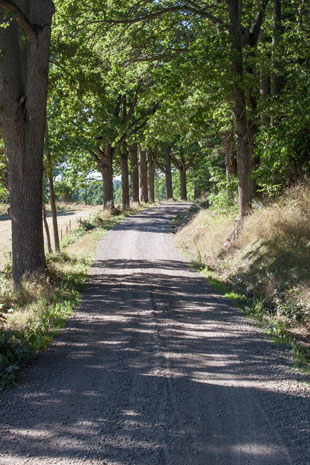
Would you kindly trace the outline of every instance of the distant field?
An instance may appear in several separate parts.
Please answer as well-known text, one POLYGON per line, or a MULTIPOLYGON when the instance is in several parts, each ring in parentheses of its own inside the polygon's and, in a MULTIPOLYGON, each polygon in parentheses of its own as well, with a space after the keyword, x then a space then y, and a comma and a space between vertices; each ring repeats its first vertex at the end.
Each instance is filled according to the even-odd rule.
MULTIPOLYGON (((71 220, 71 228, 74 229, 78 226, 79 219, 85 220, 92 214, 102 209, 102 206, 93 206, 78 204, 65 204, 63 203, 59 205, 58 216, 58 222, 59 230, 62 230, 64 236, 66 233, 66 226, 68 228, 71 220)), ((8 259, 11 248, 11 222, 6 212, 8 207, 5 205, 0 205, 0 269, 2 268, 8 259)), ((48 210, 48 222, 51 236, 52 238, 52 220, 50 212, 48 210)))

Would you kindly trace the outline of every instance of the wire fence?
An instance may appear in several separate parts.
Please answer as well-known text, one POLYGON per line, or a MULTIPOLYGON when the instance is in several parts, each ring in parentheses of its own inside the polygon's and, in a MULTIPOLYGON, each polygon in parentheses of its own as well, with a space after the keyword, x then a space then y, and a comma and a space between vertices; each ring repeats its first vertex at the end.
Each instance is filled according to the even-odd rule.
MULTIPOLYGON (((62 217, 58 215, 58 229, 60 242, 61 242, 74 231, 80 227, 83 221, 87 221, 94 214, 89 212, 88 216, 83 216, 76 217, 67 221, 61 221, 62 217)), ((2 270, 7 264, 11 262, 12 258, 12 251, 11 240, 8 240, 6 244, 2 244, 5 250, 0 253, 0 270, 2 270)), ((49 231, 52 244, 52 248, 54 248, 53 231, 52 217, 48 217, 49 225, 49 231)), ((44 227, 44 244, 47 249, 47 239, 44 227)))

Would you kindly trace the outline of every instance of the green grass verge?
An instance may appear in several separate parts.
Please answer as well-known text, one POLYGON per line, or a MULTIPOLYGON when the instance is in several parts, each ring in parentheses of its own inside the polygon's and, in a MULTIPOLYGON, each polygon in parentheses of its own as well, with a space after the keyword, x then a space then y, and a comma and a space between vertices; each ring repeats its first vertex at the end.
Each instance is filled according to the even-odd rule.
POLYGON ((21 370, 35 358, 39 350, 45 349, 58 332, 64 325, 67 318, 72 313, 74 308, 81 302, 80 291, 87 278, 88 261, 77 262, 62 254, 56 258, 49 258, 46 275, 34 283, 31 279, 25 283, 22 292, 18 295, 12 294, 8 291, 2 295, 3 307, 9 307, 4 326, 0 331, 0 390, 4 390, 8 386, 15 383, 21 370), (67 271, 62 273, 57 267, 62 263, 66 263, 67 271))

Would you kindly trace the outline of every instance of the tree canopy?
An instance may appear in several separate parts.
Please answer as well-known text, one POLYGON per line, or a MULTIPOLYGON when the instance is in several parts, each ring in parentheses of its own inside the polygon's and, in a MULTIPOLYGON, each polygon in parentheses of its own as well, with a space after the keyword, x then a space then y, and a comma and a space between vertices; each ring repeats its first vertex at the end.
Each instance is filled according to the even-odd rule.
MULTIPOLYGON (((63 0, 56 0, 52 29, 48 94, 44 101, 47 106, 47 123, 44 150, 50 156, 56 171, 76 183, 76 189, 82 188, 89 173, 97 169, 102 175, 105 208, 114 208, 113 177, 122 176, 122 206, 127 209, 130 201, 139 201, 139 189, 152 200, 165 179, 167 198, 173 197, 172 187, 179 172, 181 187, 177 189, 183 199, 187 199, 189 182, 191 196, 210 194, 210 200, 215 203, 217 197, 233 202, 238 198, 240 220, 250 212, 253 200, 262 195, 277 192, 309 173, 309 113, 309 57, 310 6, 308 1, 254 0, 228 0, 215 2, 210 0, 63 0)), ((34 1, 0 1, 3 20, 1 46, 5 56, 17 56, 7 41, 7 34, 17 34, 30 48, 36 36, 36 24, 49 21, 53 12, 49 9, 49 16, 40 20, 34 1)), ((7 163, 0 157, 0 176, 3 186, 7 184, 13 202, 12 154, 18 152, 19 125, 10 137, 4 122, 2 127, 7 163)), ((35 90, 29 87, 18 96, 21 108, 29 103, 35 90)), ((45 111, 41 101, 40 124, 45 127, 45 111)), ((19 41, 19 57, 23 57, 22 41, 19 41)), ((2 58, 2 66, 7 68, 10 64, 2 58)), ((44 160, 41 147, 37 156, 44 160)), ((9 107, 3 95, 4 110, 9 107)), ((52 2, 46 0, 50 9, 52 2)))

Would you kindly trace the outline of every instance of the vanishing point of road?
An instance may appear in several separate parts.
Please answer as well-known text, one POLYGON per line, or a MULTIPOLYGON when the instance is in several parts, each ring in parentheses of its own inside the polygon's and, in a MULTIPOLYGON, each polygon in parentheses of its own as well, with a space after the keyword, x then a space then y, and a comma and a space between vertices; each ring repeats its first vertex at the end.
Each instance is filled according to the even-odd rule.
POLYGON ((107 234, 98 246, 88 285, 81 305, 54 342, 23 375, 18 385, 0 397, 0 465, 226 465, 310 465, 310 410, 309 389, 300 380, 301 376, 293 372, 285 350, 277 348, 248 320, 192 269, 175 249, 169 227, 171 219, 189 205, 171 204, 151 208, 128 219, 107 234))

